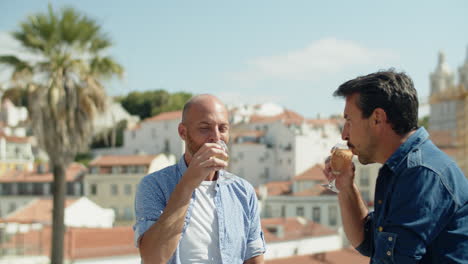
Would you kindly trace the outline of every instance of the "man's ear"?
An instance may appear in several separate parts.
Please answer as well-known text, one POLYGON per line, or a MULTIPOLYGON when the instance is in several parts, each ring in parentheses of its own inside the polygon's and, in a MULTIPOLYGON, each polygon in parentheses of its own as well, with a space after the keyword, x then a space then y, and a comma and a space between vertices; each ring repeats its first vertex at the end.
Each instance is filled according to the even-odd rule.
POLYGON ((371 117, 372 119, 372 124, 375 125, 379 125, 387 123, 387 116, 385 111, 381 108, 375 108, 373 112, 371 117))
POLYGON ((179 135, 181 138, 181 139, 185 141, 187 137, 187 130, 186 126, 182 123, 179 123, 178 127, 178 131, 179 135))

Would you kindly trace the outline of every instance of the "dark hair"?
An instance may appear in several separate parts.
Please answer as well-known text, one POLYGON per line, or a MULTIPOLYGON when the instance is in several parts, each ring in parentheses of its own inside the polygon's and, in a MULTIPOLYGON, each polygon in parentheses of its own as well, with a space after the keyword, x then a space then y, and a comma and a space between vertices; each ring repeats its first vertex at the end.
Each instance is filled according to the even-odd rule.
POLYGON ((369 118, 376 108, 381 108, 385 111, 394 131, 399 135, 403 135, 417 128, 418 114, 418 103, 417 92, 410 77, 403 73, 396 72, 392 69, 385 71, 381 71, 364 76, 357 77, 340 85, 333 95, 336 96, 346 97, 356 93, 360 95, 356 103, 358 107, 362 112, 363 118, 369 118))

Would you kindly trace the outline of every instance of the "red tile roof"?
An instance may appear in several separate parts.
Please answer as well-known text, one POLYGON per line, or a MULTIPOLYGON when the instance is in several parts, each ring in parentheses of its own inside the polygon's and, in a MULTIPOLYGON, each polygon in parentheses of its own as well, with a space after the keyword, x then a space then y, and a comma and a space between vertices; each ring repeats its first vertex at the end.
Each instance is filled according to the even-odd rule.
POLYGON ((151 163, 158 155, 106 155, 104 156, 99 156, 89 163, 89 166, 111 166, 132 165, 150 165, 151 163))
MULTIPOLYGON (((4 173, 0 175, 0 182, 53 182, 53 175, 51 172, 47 172, 49 167, 46 164, 45 169, 46 173, 39 173, 36 171, 23 171, 11 170, 4 173)), ((73 163, 66 169, 66 181, 69 182, 77 180, 77 178, 83 175, 87 170, 85 166, 79 163, 73 163)))
POLYGON ((239 137, 252 137, 257 138, 261 137, 265 135, 265 131, 255 130, 250 130, 246 131, 239 131, 231 133, 231 138, 235 139, 239 137))
POLYGON ((324 166, 321 164, 316 164, 308 169, 302 173, 294 177, 293 181, 321 181, 325 180, 325 175, 324 177, 323 170, 324 166))
POLYGON ((324 252, 311 255, 297 256, 290 257, 270 260, 266 260, 266 264, 349 264, 347 263, 356 264, 368 264, 370 260, 368 257, 363 256, 355 250, 350 248, 334 251, 324 252))
POLYGON ((296 124, 298 125, 303 123, 305 119, 303 116, 293 111, 289 110, 285 110, 283 113, 273 116, 266 116, 252 115, 250 119, 251 124, 252 123, 270 123, 278 121, 281 121, 287 125, 292 124, 296 124))
POLYGON ((276 242, 281 241, 302 239, 308 237, 312 237, 325 236, 335 234, 337 234, 337 232, 329 228, 319 224, 312 221, 309 221, 304 218, 299 218, 267 218, 261 219, 262 228, 267 242, 276 242), (269 230, 269 227, 274 227, 277 226, 282 226, 283 230, 283 235, 281 238, 274 233, 269 230))
MULTIPOLYGON (((105 228, 67 228, 65 234, 64 247, 64 253, 65 259, 72 260, 104 257, 134 255, 138 255, 138 251, 133 242, 133 231, 131 226, 122 226, 121 227, 105 228)), ((2 244, 2 248, 19 248, 23 250, 25 255, 35 255, 50 256, 51 233, 51 229, 49 225, 44 228, 13 236, 7 243, 2 244)))
POLYGON ((14 143, 20 143, 24 144, 25 143, 29 143, 30 141, 29 137, 25 137, 9 136, 4 133, 5 132, 0 132, 0 138, 4 138, 7 142, 14 143))
POLYGON ((332 118, 334 119, 307 119, 306 122, 307 124, 312 125, 319 125, 317 126, 329 124, 334 125, 338 125, 344 123, 344 120, 342 119, 332 118))
MULTIPOLYGON (((317 184, 312 187, 312 188, 300 191, 301 192, 295 192, 290 195, 295 196, 302 197, 307 196, 313 196, 332 195, 336 195, 338 194, 318 184, 317 184)), ((324 181, 323 179, 322 183, 326 183, 325 179, 324 181)))
POLYGON ((153 122, 169 120, 181 120, 182 118, 182 111, 174 111, 170 112, 165 112, 149 118, 148 118, 142 121, 144 122, 153 122))
MULTIPOLYGON (((290 181, 276 181, 272 182, 269 182, 263 185, 267 187, 267 192, 268 196, 272 196, 283 195, 290 193, 291 189, 292 182, 290 181)), ((259 189, 257 186, 256 190, 257 194, 259 193, 259 189)))
MULTIPOLYGON (((52 223, 52 218, 53 200, 49 198, 42 198, 40 199, 35 199, 25 206, 19 209, 8 215, 5 219, 10 222, 14 221, 25 222, 36 222, 50 224, 52 223)), ((76 199, 67 199, 65 202, 65 208, 69 207, 72 204, 78 200, 76 199)))

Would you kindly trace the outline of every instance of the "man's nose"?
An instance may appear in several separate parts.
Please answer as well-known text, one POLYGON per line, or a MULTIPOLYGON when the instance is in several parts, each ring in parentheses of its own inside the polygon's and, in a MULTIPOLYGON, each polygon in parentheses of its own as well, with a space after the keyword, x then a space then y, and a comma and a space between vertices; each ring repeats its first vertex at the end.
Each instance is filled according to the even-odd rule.
POLYGON ((212 130, 210 134, 209 141, 210 143, 214 143, 220 140, 221 139, 221 135, 218 129, 219 128, 216 128, 212 130))
POLYGON ((348 141, 349 137, 348 126, 346 125, 344 125, 343 129, 341 134, 342 140, 348 141))

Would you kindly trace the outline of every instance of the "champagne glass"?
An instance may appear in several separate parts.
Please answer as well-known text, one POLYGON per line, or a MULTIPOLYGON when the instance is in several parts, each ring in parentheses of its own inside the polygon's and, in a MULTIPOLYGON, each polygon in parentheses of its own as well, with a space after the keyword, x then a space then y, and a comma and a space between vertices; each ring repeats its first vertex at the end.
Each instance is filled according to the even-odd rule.
MULTIPOLYGON (((331 170, 332 174, 337 175, 339 175, 342 171, 344 169, 352 162, 352 157, 353 155, 346 145, 342 144, 337 144, 332 148, 331 152, 330 161, 329 160, 332 171, 331 170)), ((327 188, 332 191, 336 193, 340 192, 339 191, 336 187, 335 183, 336 179, 332 179, 334 180, 330 181, 326 184, 319 184, 322 186, 327 188)))

